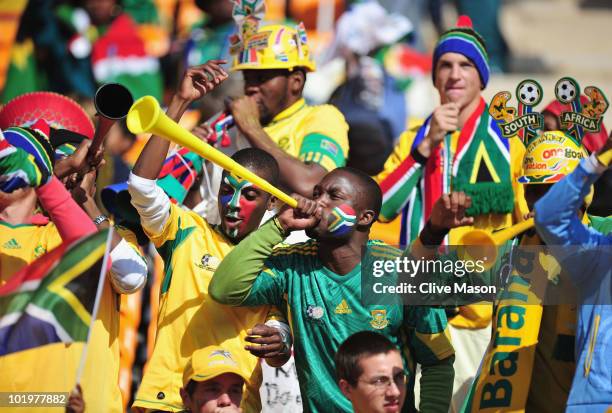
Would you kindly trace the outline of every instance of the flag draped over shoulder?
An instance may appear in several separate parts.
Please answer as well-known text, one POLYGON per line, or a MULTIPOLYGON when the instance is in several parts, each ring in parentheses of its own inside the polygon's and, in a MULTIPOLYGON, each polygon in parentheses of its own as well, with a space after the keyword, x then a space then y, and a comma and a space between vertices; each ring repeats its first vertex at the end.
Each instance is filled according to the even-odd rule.
POLYGON ((104 230, 70 244, 65 243, 54 249, 17 273, 4 285, 0 288, 0 357, 13 353, 53 343, 86 341, 105 249, 108 230, 104 230))

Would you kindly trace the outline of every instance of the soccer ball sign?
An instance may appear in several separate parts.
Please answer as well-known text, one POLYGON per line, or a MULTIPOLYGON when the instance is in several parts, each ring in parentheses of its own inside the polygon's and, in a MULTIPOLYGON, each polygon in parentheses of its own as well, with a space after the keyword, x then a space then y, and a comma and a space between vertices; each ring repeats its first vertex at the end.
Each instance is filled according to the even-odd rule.
POLYGON ((555 88, 555 92, 557 100, 564 104, 571 103, 579 94, 579 87, 576 81, 571 78, 566 77, 560 79, 556 84, 555 88))
POLYGON ((516 95, 518 100, 524 105, 529 106, 534 106, 541 102, 543 96, 542 87, 535 81, 530 79, 526 79, 519 84, 516 91, 516 95))

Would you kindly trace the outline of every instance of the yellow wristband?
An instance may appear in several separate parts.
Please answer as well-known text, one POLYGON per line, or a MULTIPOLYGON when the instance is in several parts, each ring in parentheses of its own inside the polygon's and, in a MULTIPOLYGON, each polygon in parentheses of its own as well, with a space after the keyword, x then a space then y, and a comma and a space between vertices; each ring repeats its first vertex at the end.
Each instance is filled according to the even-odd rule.
POLYGON ((608 150, 602 153, 596 155, 596 157, 601 164, 605 166, 609 166, 612 162, 612 149, 608 149, 608 150))

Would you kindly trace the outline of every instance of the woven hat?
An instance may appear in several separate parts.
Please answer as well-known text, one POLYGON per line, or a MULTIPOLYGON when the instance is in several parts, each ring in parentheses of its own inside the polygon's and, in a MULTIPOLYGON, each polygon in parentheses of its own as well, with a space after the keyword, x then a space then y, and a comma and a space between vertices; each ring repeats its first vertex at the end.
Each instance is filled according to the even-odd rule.
POLYGON ((488 56, 483 38, 474 29, 471 19, 466 14, 458 17, 455 27, 454 27, 442 34, 434 50, 432 75, 434 82, 437 63, 440 57, 446 53, 457 53, 465 56, 473 62, 479 74, 483 88, 487 85, 489 78, 490 71, 488 61, 488 56))
POLYGON ((16 126, 29 127, 40 119, 44 119, 49 126, 53 129, 66 129, 92 139, 94 135, 94 124, 83 108, 75 101, 65 96, 52 92, 33 92, 17 96, 0 109, 0 129, 6 129, 12 126, 16 126))

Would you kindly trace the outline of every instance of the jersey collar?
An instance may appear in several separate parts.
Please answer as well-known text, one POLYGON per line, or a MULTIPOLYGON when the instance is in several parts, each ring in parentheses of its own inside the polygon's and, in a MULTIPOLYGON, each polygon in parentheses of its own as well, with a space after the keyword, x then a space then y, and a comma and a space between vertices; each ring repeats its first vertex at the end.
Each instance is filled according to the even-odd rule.
POLYGON ((301 98, 290 106, 275 116, 273 120, 269 124, 273 124, 290 117, 306 106, 305 98, 301 98))

